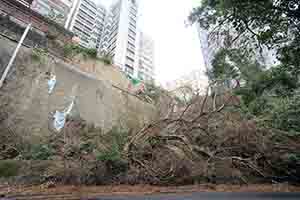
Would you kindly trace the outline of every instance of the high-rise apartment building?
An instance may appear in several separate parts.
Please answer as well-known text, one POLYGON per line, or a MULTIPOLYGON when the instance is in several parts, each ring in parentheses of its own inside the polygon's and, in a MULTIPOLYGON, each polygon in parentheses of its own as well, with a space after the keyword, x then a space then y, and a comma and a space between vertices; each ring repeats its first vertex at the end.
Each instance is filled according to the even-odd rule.
POLYGON ((66 28, 71 31, 80 39, 79 43, 82 47, 89 48, 96 48, 100 55, 108 55, 112 57, 113 63, 128 75, 132 77, 137 78, 143 81, 154 81, 154 42, 144 34, 137 31, 137 25, 139 16, 138 9, 138 0, 114 0, 109 9, 107 9, 98 2, 96 4, 94 0, 34 0, 32 8, 42 14, 58 22, 66 28))
POLYGON ((142 32, 140 32, 139 34, 138 41, 139 39, 138 46, 138 52, 137 50, 138 56, 138 61, 136 69, 136 76, 139 80, 147 82, 154 82, 155 73, 154 56, 154 42, 150 37, 146 35, 142 32))
POLYGON ((74 4, 76 0, 33 0, 33 1, 31 5, 31 9, 50 19, 63 26, 65 26, 66 22, 71 18, 71 11, 74 4))
POLYGON ((104 29, 104 21, 106 14, 106 10, 103 6, 95 4, 93 0, 78 0, 77 4, 72 15, 72 18, 66 27, 73 32, 80 38, 80 45, 87 48, 95 48, 99 47, 100 40, 104 29))
POLYGON ((100 52, 111 56, 114 64, 121 68, 125 73, 131 76, 134 76, 134 70, 137 63, 137 37, 137 31, 138 9, 138 5, 136 0, 116 0, 110 8, 108 16, 106 18, 105 28, 105 32, 103 35, 100 46, 100 52))

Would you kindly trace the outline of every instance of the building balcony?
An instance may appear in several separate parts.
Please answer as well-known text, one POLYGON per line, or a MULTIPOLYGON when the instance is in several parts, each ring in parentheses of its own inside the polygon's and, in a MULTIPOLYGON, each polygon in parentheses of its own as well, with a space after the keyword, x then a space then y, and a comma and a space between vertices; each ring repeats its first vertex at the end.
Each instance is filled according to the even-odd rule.
POLYGON ((133 39, 129 37, 128 39, 128 43, 129 42, 133 44, 135 44, 135 40, 133 40, 133 39))
POLYGON ((87 20, 82 18, 83 17, 77 17, 75 21, 78 21, 85 25, 85 26, 92 27, 94 26, 94 24, 87 20))
POLYGON ((81 8, 79 9, 79 13, 82 13, 87 16, 93 20, 95 20, 96 16, 97 15, 92 15, 84 10, 85 9, 81 8))
POLYGON ((134 66, 134 62, 130 60, 126 59, 125 64, 130 66, 133 67, 134 66))
POLYGON ((135 47, 129 44, 127 48, 131 51, 135 52, 135 47))
POLYGON ((80 28, 84 30, 82 31, 85 31, 89 33, 93 32, 92 31, 92 28, 91 30, 90 26, 85 25, 84 23, 80 22, 80 20, 76 19, 75 22, 75 26, 77 26, 82 27, 80 28))

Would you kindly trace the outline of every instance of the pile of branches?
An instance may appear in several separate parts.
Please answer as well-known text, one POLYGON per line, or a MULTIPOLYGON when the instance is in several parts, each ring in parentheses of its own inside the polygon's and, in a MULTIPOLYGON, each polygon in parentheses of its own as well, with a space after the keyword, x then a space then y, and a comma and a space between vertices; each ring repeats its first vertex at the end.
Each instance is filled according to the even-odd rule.
POLYGON ((138 181, 153 184, 171 184, 214 183, 239 183, 243 184, 265 182, 288 182, 300 183, 300 160, 298 156, 300 148, 300 137, 296 135, 292 135, 278 130, 265 129, 257 126, 253 120, 245 119, 239 110, 240 104, 240 99, 229 91, 222 94, 218 94, 208 89, 205 95, 194 93, 190 100, 181 105, 174 103, 173 105, 169 104, 170 111, 164 117, 152 124, 146 126, 131 138, 124 147, 123 152, 130 164, 131 178, 138 181))

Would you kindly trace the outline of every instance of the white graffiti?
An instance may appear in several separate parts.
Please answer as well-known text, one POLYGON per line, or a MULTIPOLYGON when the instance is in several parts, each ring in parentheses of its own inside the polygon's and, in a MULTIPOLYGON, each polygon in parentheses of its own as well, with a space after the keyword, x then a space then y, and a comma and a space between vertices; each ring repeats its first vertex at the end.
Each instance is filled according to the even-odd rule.
POLYGON ((51 75, 50 79, 48 81, 48 92, 50 95, 53 91, 57 81, 56 80, 56 76, 55 75, 51 75))
POLYGON ((56 111, 53 117, 54 117, 54 124, 53 124, 55 129, 59 132, 64 128, 67 116, 70 114, 73 108, 74 104, 74 100, 73 100, 68 107, 61 112, 60 111, 56 111))
POLYGON ((71 96, 72 97, 68 98, 68 102, 69 102, 66 107, 63 111, 60 111, 56 110, 53 116, 54 119, 53 124, 54 127, 57 132, 59 132, 64 128, 66 121, 68 115, 70 115, 73 108, 75 104, 76 95, 78 88, 78 87, 76 84, 74 87, 73 85, 71 96))

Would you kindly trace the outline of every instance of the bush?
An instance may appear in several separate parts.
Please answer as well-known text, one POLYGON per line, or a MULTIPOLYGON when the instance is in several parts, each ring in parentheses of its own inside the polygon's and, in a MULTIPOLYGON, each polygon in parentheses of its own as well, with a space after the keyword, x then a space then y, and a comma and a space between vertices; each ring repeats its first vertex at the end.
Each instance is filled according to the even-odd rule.
POLYGON ((105 138, 102 139, 109 144, 111 144, 109 148, 108 149, 101 152, 98 152, 96 156, 97 160, 102 161, 111 161, 113 162, 118 161, 122 159, 122 152, 123 148, 127 141, 128 136, 128 132, 124 130, 114 127, 107 133, 106 132, 105 138))
POLYGON ((97 58, 97 49, 84 49, 84 51, 83 52, 88 56, 91 58, 95 58, 93 59, 97 58))
POLYGON ((37 145, 33 145, 30 150, 28 154, 26 155, 25 156, 26 159, 31 160, 49 160, 51 156, 53 156, 55 154, 55 150, 51 147, 49 145, 43 144, 39 144, 37 145))
POLYGON ((4 177, 6 178, 16 176, 18 175, 18 172, 20 167, 17 163, 17 161, 2 160, 1 162, 0 160, 0 177, 4 177))
POLYGON ((152 83, 145 83, 145 95, 146 95, 151 98, 154 102, 158 102, 160 96, 165 92, 164 89, 161 88, 152 83))
POLYGON ((270 112, 269 110, 267 117, 269 114, 270 121, 268 122, 271 127, 290 132, 300 132, 300 123, 299 125, 300 117, 300 109, 299 111, 300 105, 300 98, 296 97, 297 98, 286 98, 275 100, 272 101, 272 107, 269 107, 270 112))
POLYGON ((44 49, 38 48, 34 48, 32 51, 31 57, 33 60, 34 61, 41 62, 43 61, 43 57, 46 53, 44 49))
POLYGON ((103 62, 103 63, 107 65, 111 65, 112 63, 112 58, 109 56, 103 56, 100 58, 98 59, 103 62))
POLYGON ((97 49, 90 49, 84 48, 78 45, 70 44, 68 44, 64 46, 64 56, 67 57, 74 56, 80 54, 82 54, 85 58, 89 57, 90 58, 96 59, 97 57, 97 49))
POLYGON ((72 55, 76 49, 77 46, 76 45, 72 45, 68 44, 66 45, 65 45, 63 50, 64 52, 64 56, 67 57, 72 55))
POLYGON ((89 153, 94 152, 92 151, 96 148, 96 144, 95 146, 92 142, 88 141, 86 142, 84 142, 80 144, 80 148, 79 146, 81 152, 89 153))
POLYGON ((289 161, 293 163, 300 163, 300 153, 299 155, 295 154, 289 154, 288 157, 289 161))
POLYGON ((108 161, 115 162, 121 160, 122 156, 121 155, 121 151, 119 147, 116 143, 113 143, 110 149, 106 150, 102 152, 98 152, 96 155, 96 159, 99 161, 103 161, 104 162, 108 161))

